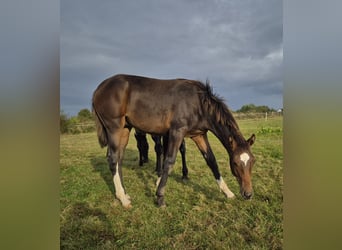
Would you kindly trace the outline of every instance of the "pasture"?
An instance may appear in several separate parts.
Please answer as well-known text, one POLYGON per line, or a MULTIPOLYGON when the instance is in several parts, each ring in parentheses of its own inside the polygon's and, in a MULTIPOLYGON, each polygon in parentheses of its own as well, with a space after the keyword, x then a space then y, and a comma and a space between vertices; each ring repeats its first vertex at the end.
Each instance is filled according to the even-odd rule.
POLYGON ((186 139, 186 154, 189 171, 189 181, 182 181, 180 152, 167 184, 165 198, 167 208, 158 208, 156 204, 156 183, 154 143, 148 135, 150 161, 142 167, 138 167, 138 152, 133 129, 125 154, 123 164, 123 174, 125 189, 132 199, 132 208, 128 210, 124 209, 119 201, 114 198, 114 188, 106 157, 106 148, 100 149, 95 132, 60 136, 60 249, 281 249, 283 241, 283 150, 282 141, 283 135, 282 116, 267 119, 237 120, 243 134, 247 139, 252 133, 256 133, 256 143, 251 147, 256 159, 252 175, 254 194, 252 200, 243 200, 239 192, 239 187, 229 168, 228 154, 216 137, 209 133, 209 140, 218 163, 222 175, 229 188, 235 193, 236 198, 230 201, 221 193, 211 172, 192 139, 186 139))

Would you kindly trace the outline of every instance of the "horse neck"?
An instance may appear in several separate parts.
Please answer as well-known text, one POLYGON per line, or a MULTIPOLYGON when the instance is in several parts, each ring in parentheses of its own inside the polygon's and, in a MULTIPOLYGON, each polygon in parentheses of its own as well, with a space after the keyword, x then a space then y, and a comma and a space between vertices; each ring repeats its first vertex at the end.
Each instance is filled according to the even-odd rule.
POLYGON ((227 151, 230 157, 231 155, 232 157, 233 151, 230 141, 229 143, 229 137, 231 136, 234 141, 236 142, 236 138, 238 137, 239 138, 242 136, 239 130, 235 131, 231 131, 233 130, 233 126, 230 126, 224 124, 218 123, 213 123, 210 130, 214 133, 214 134, 220 141, 227 151))

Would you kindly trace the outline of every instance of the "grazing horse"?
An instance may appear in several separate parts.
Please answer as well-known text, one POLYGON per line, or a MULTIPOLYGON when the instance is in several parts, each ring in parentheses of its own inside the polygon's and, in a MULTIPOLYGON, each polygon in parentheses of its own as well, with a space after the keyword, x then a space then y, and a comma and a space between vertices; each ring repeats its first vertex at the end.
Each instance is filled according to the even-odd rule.
MULTIPOLYGON (((155 143, 155 147, 154 147, 156 154, 156 167, 155 171, 160 174, 158 175, 160 176, 162 168, 162 155, 166 155, 168 139, 167 135, 163 136, 155 135, 151 135, 152 138, 155 143), (163 139, 163 144, 162 142, 163 139)), ((148 162, 148 152, 149 146, 146 137, 146 133, 142 132, 143 131, 136 130, 135 132, 135 136, 137 143, 137 147, 139 151, 139 166, 142 166, 143 164, 148 162)), ((179 149, 181 153, 182 161, 182 179, 187 180, 188 178, 188 171, 186 163, 186 159, 185 155, 186 151, 185 141, 183 140, 179 149)))
POLYGON ((248 200, 252 195, 252 189, 251 172, 255 159, 250 149, 255 140, 254 134, 247 140, 245 140, 232 114, 222 100, 214 94, 208 82, 204 84, 198 81, 183 79, 163 80, 131 75, 116 75, 105 80, 98 86, 93 95, 92 104, 96 124, 99 143, 102 147, 107 146, 107 157, 110 169, 112 173, 116 196, 126 208, 131 207, 131 201, 123 186, 122 169, 122 163, 124 152, 128 142, 130 131, 133 127, 146 133, 161 135, 168 135, 167 151, 164 157, 162 172, 158 173, 157 188, 156 193, 158 206, 165 206, 164 195, 168 176, 175 162, 177 152, 184 138, 189 137, 195 142, 211 170, 217 182, 219 187, 228 198, 233 198, 234 194, 229 189, 220 174, 216 160, 208 140, 207 132, 211 131, 221 142, 229 154, 230 170, 239 182, 241 196, 248 200))

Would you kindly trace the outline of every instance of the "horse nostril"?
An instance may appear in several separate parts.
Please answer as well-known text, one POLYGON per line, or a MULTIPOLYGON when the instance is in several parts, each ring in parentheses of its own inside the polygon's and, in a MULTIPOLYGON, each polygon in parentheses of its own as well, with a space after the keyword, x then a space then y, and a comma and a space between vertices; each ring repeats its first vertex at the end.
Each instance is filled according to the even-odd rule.
POLYGON ((250 199, 252 197, 252 193, 244 192, 244 195, 245 199, 250 199))

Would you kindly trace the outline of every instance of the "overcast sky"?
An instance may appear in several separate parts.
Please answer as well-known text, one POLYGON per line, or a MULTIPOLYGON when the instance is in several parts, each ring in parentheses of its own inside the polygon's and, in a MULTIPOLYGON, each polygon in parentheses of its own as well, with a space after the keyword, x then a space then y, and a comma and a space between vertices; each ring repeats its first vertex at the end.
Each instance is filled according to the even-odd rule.
POLYGON ((60 94, 61 110, 70 115, 76 115, 80 109, 86 108, 90 109, 92 93, 101 81, 115 74, 122 73, 140 75, 157 78, 185 78, 204 81, 209 78, 215 92, 225 99, 227 105, 233 110, 239 109, 244 104, 266 105, 275 109, 283 107, 283 85, 282 72, 283 59, 282 0, 276 0, 205 0, 103 0, 99 1, 89 0, 61 0, 60 67, 61 73, 60 94))

